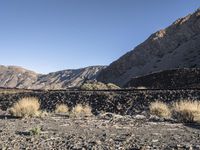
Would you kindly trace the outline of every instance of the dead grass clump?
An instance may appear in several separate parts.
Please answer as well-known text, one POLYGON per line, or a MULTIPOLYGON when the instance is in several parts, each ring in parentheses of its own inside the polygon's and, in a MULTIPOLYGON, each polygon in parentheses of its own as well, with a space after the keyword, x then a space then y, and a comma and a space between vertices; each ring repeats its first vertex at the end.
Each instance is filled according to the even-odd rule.
POLYGON ((165 117, 166 118, 170 117, 171 113, 170 114, 170 110, 166 104, 162 102, 157 101, 152 103, 151 102, 150 109, 150 113, 157 116, 161 117, 165 117))
POLYGON ((189 123, 196 122, 200 122, 200 102, 196 101, 183 101, 185 100, 178 102, 173 105, 173 111, 172 109, 173 117, 175 118, 182 122, 189 123))
POLYGON ((61 105, 57 105, 55 111, 57 113, 69 113, 69 109, 67 105, 63 104, 59 104, 61 105))
POLYGON ((73 115, 77 117, 87 117, 92 116, 92 108, 88 105, 82 106, 84 105, 78 104, 73 108, 72 113, 73 115))
POLYGON ((40 109, 40 104, 38 99, 34 97, 25 97, 27 98, 23 98, 17 102, 11 107, 9 111, 11 115, 18 117, 31 117, 38 116, 42 113, 38 110, 40 109))

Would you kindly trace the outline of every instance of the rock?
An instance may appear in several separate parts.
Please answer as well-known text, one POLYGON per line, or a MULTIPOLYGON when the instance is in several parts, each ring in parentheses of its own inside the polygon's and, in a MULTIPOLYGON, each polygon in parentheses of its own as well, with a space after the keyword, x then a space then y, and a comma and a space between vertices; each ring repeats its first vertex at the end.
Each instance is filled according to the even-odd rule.
POLYGON ((160 117, 154 115, 150 115, 149 120, 149 121, 158 122, 163 122, 164 120, 164 118, 160 118, 160 117))
POLYGON ((146 116, 142 115, 137 115, 132 118, 137 119, 143 120, 146 119, 146 116))

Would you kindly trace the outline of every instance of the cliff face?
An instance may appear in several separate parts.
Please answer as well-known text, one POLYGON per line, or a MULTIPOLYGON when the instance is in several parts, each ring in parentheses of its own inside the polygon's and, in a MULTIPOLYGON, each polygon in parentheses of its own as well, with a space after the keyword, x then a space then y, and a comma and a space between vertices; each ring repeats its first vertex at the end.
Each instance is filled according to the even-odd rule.
POLYGON ((44 75, 38 74, 32 71, 24 69, 24 68, 13 66, 0 66, 0 87, 13 88, 37 89, 64 89, 70 87, 75 87, 79 86, 87 79, 95 79, 97 75, 104 67, 105 66, 94 66, 78 69, 70 70, 66 70, 50 73, 46 75, 44 75))
POLYGON ((189 15, 174 22, 172 25, 165 29, 159 31, 151 35, 148 39, 138 46, 133 50, 127 53, 123 56, 111 64, 105 69, 101 72, 97 78, 98 80, 106 83, 111 82, 122 86, 126 83, 132 78, 138 76, 146 75, 150 73, 162 70, 166 70, 176 68, 189 68, 200 67, 200 9, 194 13, 189 15))

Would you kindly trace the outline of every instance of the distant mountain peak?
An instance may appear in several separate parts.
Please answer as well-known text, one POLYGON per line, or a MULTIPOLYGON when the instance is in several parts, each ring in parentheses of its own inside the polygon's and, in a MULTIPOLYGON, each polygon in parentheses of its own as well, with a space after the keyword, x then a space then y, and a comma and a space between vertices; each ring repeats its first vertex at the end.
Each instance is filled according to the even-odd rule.
POLYGON ((43 74, 39 74, 29 70, 23 68, 18 66, 6 66, 0 65, 0 87, 13 88, 37 89, 64 89, 70 87, 75 87, 79 86, 87 79, 95 79, 97 74, 104 68, 106 68, 103 66, 94 66, 78 69, 73 69, 59 71, 50 73, 45 75, 43 74))

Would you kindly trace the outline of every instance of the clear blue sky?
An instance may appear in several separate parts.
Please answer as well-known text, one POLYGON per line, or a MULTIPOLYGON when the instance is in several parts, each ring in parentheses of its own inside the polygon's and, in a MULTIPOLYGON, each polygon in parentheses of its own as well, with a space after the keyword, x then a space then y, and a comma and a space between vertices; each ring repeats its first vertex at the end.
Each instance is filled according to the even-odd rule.
POLYGON ((200 5, 200 0, 0 0, 0 64, 5 65, 18 65, 35 71, 41 73, 46 73, 64 69, 77 68, 94 65, 107 65, 135 47, 146 39, 152 33, 169 25, 177 19, 195 11, 200 5))

